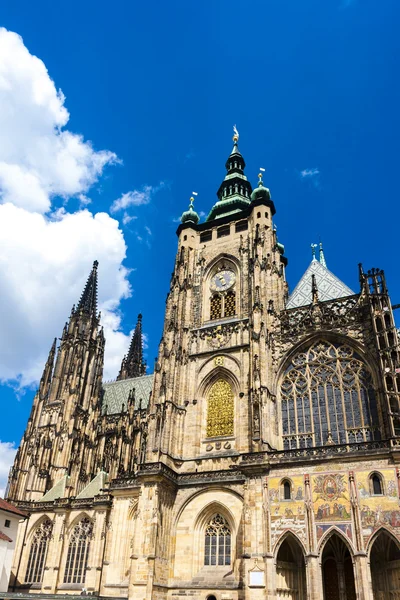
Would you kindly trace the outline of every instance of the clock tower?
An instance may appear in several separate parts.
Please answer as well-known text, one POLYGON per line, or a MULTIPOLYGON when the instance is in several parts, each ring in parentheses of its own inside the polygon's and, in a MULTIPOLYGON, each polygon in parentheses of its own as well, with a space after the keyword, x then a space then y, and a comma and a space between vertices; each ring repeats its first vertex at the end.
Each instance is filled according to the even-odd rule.
POLYGON ((272 384, 276 360, 272 333, 277 313, 283 309, 286 295, 284 246, 278 242, 273 222, 275 207, 269 191, 264 185, 260 173, 258 186, 254 190, 244 174, 245 162, 238 146, 238 134, 234 134, 233 149, 226 162, 226 175, 217 192, 218 199, 204 223, 200 223, 191 198, 188 210, 183 213, 178 231, 178 249, 167 300, 164 330, 159 349, 150 414, 147 460, 162 460, 171 465, 182 460, 187 465, 199 459, 215 457, 220 458, 276 447, 279 443, 278 438, 276 402, 272 384))

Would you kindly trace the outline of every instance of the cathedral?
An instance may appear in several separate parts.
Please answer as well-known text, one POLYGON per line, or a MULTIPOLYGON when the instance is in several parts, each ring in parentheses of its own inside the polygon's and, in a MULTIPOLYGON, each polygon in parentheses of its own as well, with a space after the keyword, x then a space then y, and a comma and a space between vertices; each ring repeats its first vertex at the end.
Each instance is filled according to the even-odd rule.
POLYGON ((254 190, 246 175, 236 133, 216 202, 202 223, 191 200, 177 230, 177 252, 166 303, 164 327, 153 374, 147 374, 142 352, 142 315, 138 319, 128 353, 123 359, 116 382, 102 383, 105 341, 97 306, 97 280, 102 268, 95 261, 78 304, 73 307, 58 344, 54 339, 10 477, 6 497, 29 516, 19 527, 8 597, 18 598, 92 595, 102 599, 157 600, 397 600, 400 596, 400 346, 391 303, 382 269, 365 270, 359 265, 359 290, 353 291, 328 269, 322 246, 313 245, 311 262, 295 288, 289 291, 285 275, 287 259, 273 223, 275 204, 261 174, 254 190))

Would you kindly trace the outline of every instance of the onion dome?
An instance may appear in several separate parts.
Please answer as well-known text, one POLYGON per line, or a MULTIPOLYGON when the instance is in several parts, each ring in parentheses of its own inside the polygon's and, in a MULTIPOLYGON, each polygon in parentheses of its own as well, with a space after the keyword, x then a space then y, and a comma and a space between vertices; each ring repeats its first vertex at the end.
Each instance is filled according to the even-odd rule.
POLYGON ((259 180, 259 183, 257 188, 255 188, 251 194, 251 198, 252 202, 254 202, 258 200, 271 200, 270 190, 268 188, 264 187, 262 177, 262 173, 260 172, 258 176, 259 180))
POLYGON ((183 224, 192 222, 192 223, 196 224, 199 222, 200 218, 196 211, 195 211, 193 206, 194 204, 194 197, 191 197, 190 200, 189 209, 182 214, 181 219, 181 223, 183 224))

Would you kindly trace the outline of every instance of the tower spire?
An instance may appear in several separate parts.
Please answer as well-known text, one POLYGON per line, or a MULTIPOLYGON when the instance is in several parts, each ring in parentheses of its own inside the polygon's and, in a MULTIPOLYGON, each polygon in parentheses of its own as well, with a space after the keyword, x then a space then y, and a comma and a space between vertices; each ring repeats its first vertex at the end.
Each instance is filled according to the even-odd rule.
POLYGON ((117 380, 120 380, 139 377, 146 373, 146 366, 143 360, 142 322, 142 315, 139 313, 136 326, 132 337, 128 353, 122 360, 121 367, 117 380))
POLYGON ((96 315, 97 311, 97 274, 98 262, 99 261, 95 260, 90 274, 86 283, 85 287, 78 304, 75 310, 75 313, 79 313, 81 311, 85 313, 90 314, 96 315))
POLYGON ((319 245, 319 261, 326 269, 327 267, 327 266, 324 254, 322 242, 320 242, 319 245))
POLYGON ((239 132, 234 125, 233 148, 227 160, 225 165, 227 173, 217 192, 218 200, 211 210, 206 220, 209 221, 223 217, 241 211, 249 206, 252 187, 244 173, 245 163, 244 159, 238 148, 239 132))

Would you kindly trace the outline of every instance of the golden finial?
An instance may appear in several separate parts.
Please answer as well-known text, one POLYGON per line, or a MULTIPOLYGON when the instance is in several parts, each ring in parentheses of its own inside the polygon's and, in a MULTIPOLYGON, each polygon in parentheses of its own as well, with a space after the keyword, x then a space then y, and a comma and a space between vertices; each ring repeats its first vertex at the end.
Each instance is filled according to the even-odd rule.
POLYGON ((239 133, 236 127, 236 125, 234 125, 233 128, 234 133, 233 138, 234 143, 236 144, 238 142, 239 138, 239 133))

